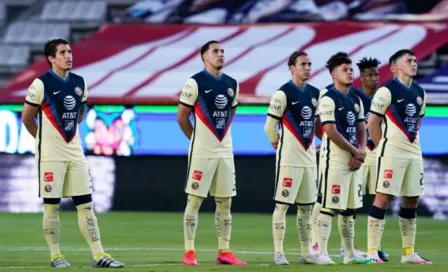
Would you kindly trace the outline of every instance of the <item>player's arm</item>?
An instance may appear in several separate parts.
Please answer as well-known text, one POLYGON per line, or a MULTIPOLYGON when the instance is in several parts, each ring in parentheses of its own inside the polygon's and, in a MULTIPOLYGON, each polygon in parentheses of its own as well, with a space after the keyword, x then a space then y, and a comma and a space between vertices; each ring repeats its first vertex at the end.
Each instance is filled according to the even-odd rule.
POLYGON ((323 134, 321 122, 319 116, 319 107, 320 101, 323 95, 327 92, 328 92, 328 89, 325 88, 321 90, 319 94, 319 97, 317 105, 318 105, 316 110, 315 117, 316 115, 315 122, 315 136, 320 139, 322 139, 322 136, 323 134))
POLYGON ((28 132, 35 138, 36 138, 38 128, 36 123, 35 118, 42 103, 43 99, 44 87, 43 82, 39 79, 35 79, 31 85, 28 89, 28 92, 25 101, 24 108, 22 112, 22 121, 28 132))
POLYGON ((190 78, 183 86, 180 98, 177 116, 177 121, 181 129, 188 139, 191 139, 193 131, 193 127, 191 123, 189 118, 192 112, 193 112, 194 106, 197 100, 198 94, 198 85, 194 79, 190 78))
POLYGON ((371 137, 376 146, 378 146, 382 136, 381 125, 386 112, 389 107, 391 103, 391 95, 390 91, 386 87, 382 87, 376 92, 372 100, 370 112, 367 127, 369 131, 371 137))
POLYGON ((84 117, 86 106, 88 95, 88 88, 86 83, 84 79, 84 86, 85 86, 82 99, 81 101, 81 105, 80 110, 78 117, 78 124, 80 124, 84 118, 84 117))
POLYGON ((281 119, 286 108, 286 96, 283 91, 279 90, 272 96, 269 107, 265 124, 264 129, 267 136, 272 146, 276 150, 278 146, 279 137, 276 130, 276 127, 281 119))
POLYGON ((328 137, 340 148, 352 154, 361 161, 363 161, 364 157, 362 153, 356 148, 347 141, 338 131, 336 126, 335 113, 335 103, 331 98, 327 97, 323 97, 320 102, 319 107, 319 114, 321 121, 323 127, 328 137))
POLYGON ((365 121, 363 104, 361 100, 359 99, 360 104, 359 108, 359 112, 357 118, 357 136, 358 148, 363 151, 365 150, 366 142, 366 130, 365 121))
POLYGON ((419 117, 417 126, 417 130, 419 130, 421 125, 422 120, 425 115, 426 109, 426 93, 424 90, 424 95, 422 101, 422 105, 419 113, 419 117))
POLYGON ((236 112, 236 109, 238 105, 239 91, 239 85, 237 82, 237 85, 234 98, 232 102, 232 106, 231 115, 230 124, 233 120, 234 116, 236 112))

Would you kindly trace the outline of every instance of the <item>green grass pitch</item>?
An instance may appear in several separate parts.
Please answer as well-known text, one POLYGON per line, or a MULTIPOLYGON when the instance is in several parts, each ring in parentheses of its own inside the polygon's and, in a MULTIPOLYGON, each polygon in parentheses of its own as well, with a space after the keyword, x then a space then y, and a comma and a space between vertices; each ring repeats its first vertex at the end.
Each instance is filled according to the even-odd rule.
MULTIPOLYGON (((271 228, 271 216, 267 214, 234 214, 231 247, 237 256, 250 264, 246 267, 219 266, 215 264, 217 243, 213 214, 200 212, 196 243, 197 256, 200 267, 186 267, 181 265, 183 253, 182 213, 158 213, 154 212, 128 213, 114 213, 98 214, 103 245, 109 254, 128 265, 121 271, 219 271, 223 270, 242 271, 345 271, 448 271, 448 221, 438 221, 428 218, 418 218, 417 250, 425 257, 433 261, 434 266, 400 265, 401 239, 397 218, 387 217, 386 228, 383 238, 383 247, 391 254, 391 261, 383 265, 355 265, 314 266, 298 264, 299 246, 294 216, 288 216, 285 249, 290 265, 279 267, 272 265, 273 247, 271 228)), ((0 213, 0 271, 54 271, 49 266, 49 255, 42 231, 42 221, 41 214, 14 214, 0 213)), ((73 267, 65 270, 82 271, 98 271, 90 267, 90 252, 87 244, 79 232, 77 222, 77 214, 73 212, 61 212, 61 250, 73 267)), ((358 216, 356 223, 356 233, 355 242, 360 248, 366 249, 366 216, 358 216)), ((339 264, 342 260, 338 257, 340 240, 335 218, 329 248, 334 260, 339 264)))

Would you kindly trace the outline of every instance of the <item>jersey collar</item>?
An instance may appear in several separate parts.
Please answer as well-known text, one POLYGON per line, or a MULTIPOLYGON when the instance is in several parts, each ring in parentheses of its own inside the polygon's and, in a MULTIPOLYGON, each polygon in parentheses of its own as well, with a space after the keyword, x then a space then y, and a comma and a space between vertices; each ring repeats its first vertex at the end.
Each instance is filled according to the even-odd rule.
POLYGON ((216 77, 210 73, 205 69, 203 69, 203 73, 207 76, 214 80, 218 81, 218 80, 222 79, 223 75, 223 73, 218 77, 216 77))
POLYGON ((297 85, 291 80, 287 83, 289 83, 291 85, 297 90, 302 93, 304 92, 307 86, 307 84, 305 84, 303 88, 301 88, 297 85))
POLYGON ((61 77, 56 73, 55 73, 53 69, 51 69, 50 68, 49 73, 52 75, 57 79, 64 83, 67 83, 69 79, 70 75, 70 73, 68 73, 67 77, 65 79, 61 77))

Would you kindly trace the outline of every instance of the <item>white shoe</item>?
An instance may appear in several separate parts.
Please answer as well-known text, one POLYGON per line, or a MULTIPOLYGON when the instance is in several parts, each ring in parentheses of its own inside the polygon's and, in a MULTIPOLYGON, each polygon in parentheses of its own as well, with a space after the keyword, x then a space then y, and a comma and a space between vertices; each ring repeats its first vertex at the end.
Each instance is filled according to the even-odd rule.
POLYGON ((289 265, 289 263, 285 257, 286 256, 282 253, 275 253, 274 259, 273 261, 275 265, 289 265))
POLYGON ((336 263, 327 255, 325 254, 320 254, 315 257, 315 260, 314 264, 323 265, 332 265, 336 263))
POLYGON ((377 252, 373 253, 367 255, 367 259, 368 259, 377 264, 382 264, 384 263, 379 256, 377 252))
POLYGON ((423 258, 416 252, 414 252, 414 253, 408 256, 402 256, 401 261, 401 263, 416 264, 421 264, 423 265, 432 264, 432 262, 423 258))
POLYGON ((302 256, 300 257, 299 262, 301 264, 318 264, 319 255, 317 254, 313 254, 315 255, 302 256))

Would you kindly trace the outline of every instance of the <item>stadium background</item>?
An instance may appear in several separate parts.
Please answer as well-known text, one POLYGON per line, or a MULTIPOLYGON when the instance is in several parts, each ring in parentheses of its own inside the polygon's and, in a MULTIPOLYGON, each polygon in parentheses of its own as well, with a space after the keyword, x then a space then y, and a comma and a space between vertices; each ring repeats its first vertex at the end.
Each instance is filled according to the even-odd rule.
MULTIPOLYGON (((241 82, 241 100, 232 129, 234 143, 238 194, 233 203, 233 212, 271 213, 273 207, 274 153, 264 133, 263 128, 269 97, 289 76, 285 60, 293 50, 306 49, 313 61, 312 84, 322 89, 331 80, 323 64, 336 51, 347 51, 355 62, 364 56, 377 57, 382 61, 380 68, 381 83, 391 78, 387 62, 390 55, 400 48, 412 48, 419 59, 418 81, 428 92, 427 112, 421 131, 422 147, 425 160, 426 195, 422 199, 418 214, 444 220, 448 214, 448 147, 445 138, 448 133, 448 1, 432 0, 419 1, 359 0, 257 0, 235 1, 209 0, 92 0, 74 1, 0 0, 0 193, 0 210, 6 212, 40 212, 43 204, 37 197, 37 171, 34 158, 34 141, 21 124, 20 115, 27 87, 36 76, 49 69, 42 55, 43 44, 48 39, 60 37, 71 41, 74 55, 74 71, 87 79, 90 95, 86 119, 79 129, 91 170, 94 187, 94 200, 97 212, 118 211, 183 211, 185 203, 184 186, 188 144, 175 119, 180 88, 187 78, 203 67, 199 57, 200 44, 213 39, 221 40, 226 51, 226 66, 224 71, 241 82)), ((207 200, 202 211, 213 211, 213 201, 207 200)), ((69 201, 64 201, 63 209, 75 209, 69 201)), ((399 203, 397 199, 391 212, 398 212, 399 203)))

